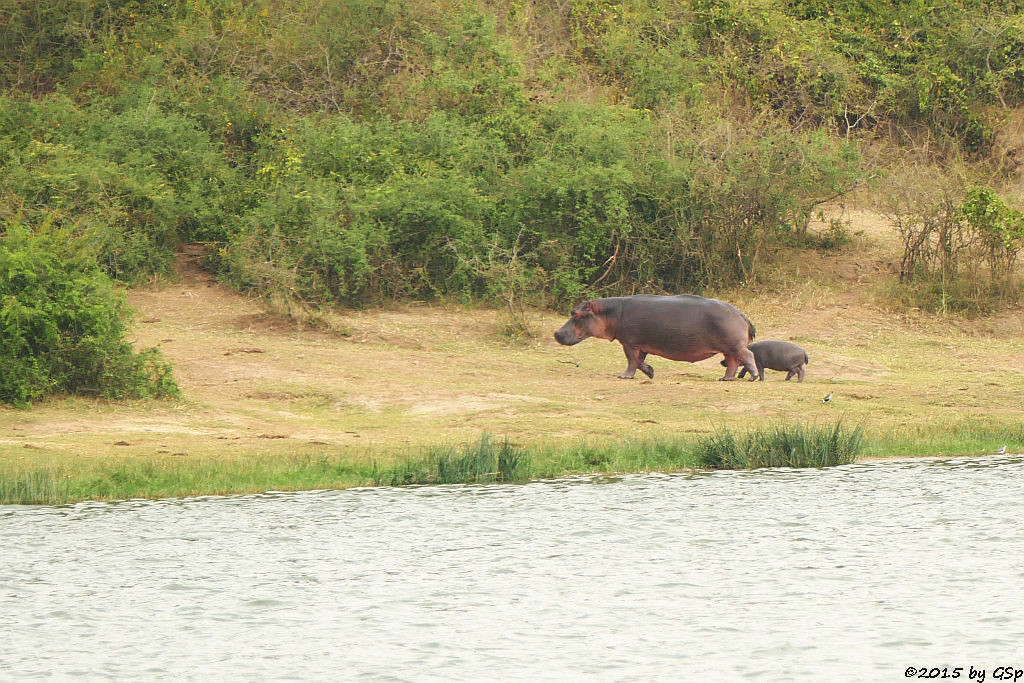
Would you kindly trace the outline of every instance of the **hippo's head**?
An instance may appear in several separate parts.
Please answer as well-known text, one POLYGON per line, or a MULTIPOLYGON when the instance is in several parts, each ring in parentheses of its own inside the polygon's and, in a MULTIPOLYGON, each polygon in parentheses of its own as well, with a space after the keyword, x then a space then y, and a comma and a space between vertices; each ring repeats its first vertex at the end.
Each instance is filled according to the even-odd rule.
POLYGON ((608 318, 600 303, 595 301, 589 301, 582 304, 573 310, 570 319, 558 330, 554 334, 556 341, 563 345, 574 345, 590 337, 595 337, 612 340, 613 336, 608 329, 608 318))

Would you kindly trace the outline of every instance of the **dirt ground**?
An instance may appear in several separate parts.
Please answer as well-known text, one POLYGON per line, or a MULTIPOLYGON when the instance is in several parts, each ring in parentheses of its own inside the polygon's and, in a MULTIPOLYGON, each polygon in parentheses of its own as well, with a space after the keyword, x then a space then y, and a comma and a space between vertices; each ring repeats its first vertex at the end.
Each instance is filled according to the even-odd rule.
POLYGON ((158 346, 172 363, 184 397, 176 401, 111 403, 80 398, 53 399, 26 410, 0 409, 0 453, 18 458, 179 455, 186 457, 244 457, 251 454, 343 452, 401 453, 410 444, 473 441, 485 432, 521 443, 708 432, 720 426, 746 427, 784 420, 816 421, 844 417, 879 433, 898 433, 973 420, 1007 422, 1019 420, 1024 402, 1024 369, 1019 362, 1024 345, 1024 316, 1019 310, 977 322, 913 312, 894 314, 879 304, 878 288, 898 264, 898 241, 891 227, 871 212, 834 209, 831 215, 847 222, 855 241, 839 254, 802 250, 787 254, 761 287, 715 293, 744 310, 757 326, 759 339, 787 339, 803 345, 811 357, 805 383, 783 382, 785 374, 769 371, 766 382, 716 382, 723 372, 717 358, 690 365, 651 357, 656 379, 618 380, 626 361, 619 344, 590 339, 575 347, 559 347, 550 334, 566 320, 565 312, 535 311, 531 320, 539 336, 527 345, 511 345, 500 337, 501 311, 426 304, 333 315, 331 330, 311 329, 266 314, 258 302, 227 290, 200 268, 198 251, 186 250, 179 258, 179 280, 129 292, 129 301, 136 310, 135 343, 140 347, 158 346), (832 391, 832 403, 821 402, 832 391))

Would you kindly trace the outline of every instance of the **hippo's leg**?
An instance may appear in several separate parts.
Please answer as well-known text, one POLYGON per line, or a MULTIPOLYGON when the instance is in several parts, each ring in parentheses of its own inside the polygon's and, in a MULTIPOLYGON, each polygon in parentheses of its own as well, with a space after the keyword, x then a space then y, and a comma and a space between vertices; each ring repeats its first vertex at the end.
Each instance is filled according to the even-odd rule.
POLYGON ((801 365, 797 366, 796 370, 798 375, 798 382, 803 382, 805 374, 804 367, 802 363, 801 365))
POLYGON ((644 360, 647 358, 647 352, 640 352, 639 357, 639 362, 638 369, 645 374, 650 378, 653 379, 654 375, 654 368, 644 360))
POLYGON ((790 369, 787 373, 785 380, 788 381, 795 375, 797 374, 797 370, 795 369, 790 369))
POLYGON ((756 368, 759 374, 759 378, 761 382, 765 380, 764 366, 757 364, 756 368))
POLYGON ((740 365, 735 356, 727 355, 724 361, 726 368, 726 374, 719 381, 735 381, 737 368, 741 366, 740 365))
POLYGON ((736 379, 735 374, 738 367, 742 365, 750 375, 750 381, 755 381, 759 379, 761 375, 758 371, 753 354, 748 348, 745 348, 734 355, 727 355, 725 359, 727 362, 727 368, 725 376, 720 379, 720 381, 732 381, 736 379))
POLYGON ((623 343, 623 349, 628 361, 627 369, 617 377, 621 379, 633 379, 637 370, 642 368, 644 364, 642 359, 645 355, 636 347, 627 345, 623 343))
POLYGON ((737 377, 741 379, 745 376, 746 372, 746 368, 744 367, 740 367, 739 370, 737 377))

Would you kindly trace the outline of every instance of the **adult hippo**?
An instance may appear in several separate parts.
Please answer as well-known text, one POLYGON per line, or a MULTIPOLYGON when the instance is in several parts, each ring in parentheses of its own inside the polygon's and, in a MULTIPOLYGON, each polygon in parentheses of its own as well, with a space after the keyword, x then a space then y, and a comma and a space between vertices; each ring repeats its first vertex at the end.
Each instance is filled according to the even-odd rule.
POLYGON ((553 336, 561 345, 574 345, 589 337, 620 341, 628 361, 627 369, 618 377, 631 380, 638 369, 652 379, 655 371, 645 360, 648 353, 679 361, 698 362, 721 352, 725 357, 726 373, 722 381, 735 381, 737 369, 742 366, 751 375, 750 382, 758 378, 755 360, 747 345, 755 338, 755 327, 744 314, 728 303, 694 295, 663 296, 639 295, 635 296, 604 298, 585 302, 573 310, 571 317, 553 336))
MULTIPOLYGON (((777 340, 763 340, 749 345, 749 350, 753 353, 756 367, 760 375, 760 380, 765 381, 765 368, 780 371, 787 371, 786 381, 797 375, 798 383, 803 381, 805 374, 804 365, 809 363, 809 359, 804 349, 794 343, 777 340)), ((742 368, 737 377, 742 378, 747 369, 742 368)), ((722 361, 722 365, 726 365, 726 361, 722 361)))

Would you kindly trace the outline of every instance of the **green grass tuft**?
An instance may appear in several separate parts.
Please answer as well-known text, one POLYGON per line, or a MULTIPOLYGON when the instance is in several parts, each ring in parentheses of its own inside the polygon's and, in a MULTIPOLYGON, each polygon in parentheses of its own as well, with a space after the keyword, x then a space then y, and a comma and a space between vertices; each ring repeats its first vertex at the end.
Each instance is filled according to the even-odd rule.
POLYGON ((699 467, 711 469, 746 469, 766 467, 824 467, 854 462, 862 446, 864 437, 862 428, 844 429, 841 419, 831 427, 800 424, 786 425, 752 431, 739 437, 728 429, 722 429, 698 442, 696 449, 696 458, 699 467))
POLYGON ((497 444, 485 433, 478 442, 458 448, 447 446, 429 448, 422 456, 409 458, 379 472, 374 478, 376 485, 450 484, 455 483, 499 483, 528 481, 531 477, 531 456, 507 440, 497 444))
POLYGON ((0 470, 0 504, 34 504, 49 505, 66 503, 72 498, 70 494, 70 480, 67 475, 53 469, 44 469, 40 470, 0 470))

